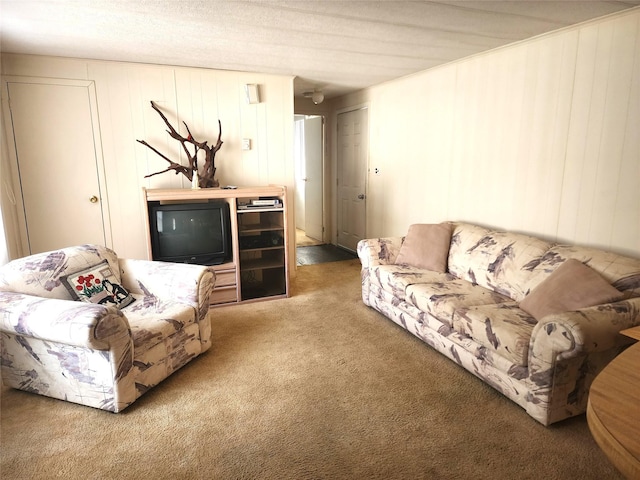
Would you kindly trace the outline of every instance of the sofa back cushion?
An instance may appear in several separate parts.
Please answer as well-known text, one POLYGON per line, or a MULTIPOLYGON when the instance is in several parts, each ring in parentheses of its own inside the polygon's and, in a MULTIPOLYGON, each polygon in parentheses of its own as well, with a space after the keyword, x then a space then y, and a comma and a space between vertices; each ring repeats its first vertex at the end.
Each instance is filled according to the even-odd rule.
POLYGON ((558 267, 569 259, 578 260, 594 270, 616 289, 624 293, 626 298, 640 297, 640 259, 633 258, 594 248, 576 246, 572 245, 555 245, 538 259, 534 260, 524 268, 531 272, 526 285, 527 294, 539 285, 555 271, 558 267))
POLYGON ((568 259, 555 269, 553 273, 550 275, 527 295, 520 304, 520 308, 531 315, 539 321, 547 315, 580 309, 601 304, 614 302, 622 299, 624 294, 613 287, 601 276, 595 271, 576 259, 568 259))
POLYGON ((497 231, 474 225, 462 223, 457 223, 454 227, 449 253, 448 264, 449 272, 458 277, 505 295, 516 301, 520 301, 527 295, 530 282, 531 270, 524 268, 543 256, 554 244, 534 237, 521 234, 497 231))
POLYGON ((0 291, 8 291, 42 297, 66 300, 76 300, 70 293, 62 277, 98 265, 103 261, 107 261, 117 283, 121 282, 121 276, 117 256, 115 252, 103 246, 97 245, 81 245, 48 252, 40 253, 14 260, 0 268, 0 291))
POLYGON ((397 264, 403 264, 422 269, 443 273, 447 273, 448 256, 452 232, 452 226, 449 222, 439 224, 414 224, 410 226, 395 262, 397 264))

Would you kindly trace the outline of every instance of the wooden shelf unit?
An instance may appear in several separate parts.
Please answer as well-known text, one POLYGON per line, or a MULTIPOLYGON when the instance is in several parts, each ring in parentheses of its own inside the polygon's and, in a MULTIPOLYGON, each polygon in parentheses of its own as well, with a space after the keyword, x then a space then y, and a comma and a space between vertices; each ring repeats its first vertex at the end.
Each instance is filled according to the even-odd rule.
MULTIPOLYGON (((265 186, 263 187, 245 187, 234 189, 142 189, 146 212, 150 202, 158 202, 162 204, 199 202, 214 200, 224 200, 229 204, 231 228, 232 260, 226 263, 209 267, 216 272, 216 281, 211 300, 212 307, 262 300, 289 297, 290 262, 286 186, 265 186), (278 198, 283 206, 239 209, 237 204, 263 198, 278 198)), ((146 218, 147 258, 152 259, 150 224, 147 214, 146 218)))
MULTIPOLYGON (((287 291, 286 278, 286 225, 283 206, 278 208, 251 208, 237 211, 240 260, 240 289, 244 299, 284 295, 287 291)), ((251 198, 244 198, 240 201, 249 202, 251 198)))

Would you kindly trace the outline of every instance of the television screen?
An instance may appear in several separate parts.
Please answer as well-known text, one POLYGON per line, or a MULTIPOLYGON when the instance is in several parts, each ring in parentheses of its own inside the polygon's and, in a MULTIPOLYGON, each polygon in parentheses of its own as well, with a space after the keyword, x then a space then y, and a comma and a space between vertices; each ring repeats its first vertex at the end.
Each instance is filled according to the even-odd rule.
POLYGON ((230 239, 229 205, 225 202, 211 203, 163 205, 157 204, 150 207, 150 215, 152 235, 152 250, 154 260, 210 265, 222 263, 230 257, 230 239))

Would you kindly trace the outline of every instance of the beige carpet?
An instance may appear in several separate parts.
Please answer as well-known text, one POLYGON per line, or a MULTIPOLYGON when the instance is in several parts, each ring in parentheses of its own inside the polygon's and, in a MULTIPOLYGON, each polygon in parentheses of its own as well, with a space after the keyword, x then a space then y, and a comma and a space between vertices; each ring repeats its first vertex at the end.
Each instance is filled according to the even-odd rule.
POLYGON ((546 428, 534 421, 519 407, 361 302, 358 261, 353 260, 300 267, 293 283, 293 298, 213 310, 213 348, 138 400, 133 406, 118 415, 4 388, 1 399, 1 478, 6 479, 533 479, 620 479, 591 437, 583 416, 546 428))

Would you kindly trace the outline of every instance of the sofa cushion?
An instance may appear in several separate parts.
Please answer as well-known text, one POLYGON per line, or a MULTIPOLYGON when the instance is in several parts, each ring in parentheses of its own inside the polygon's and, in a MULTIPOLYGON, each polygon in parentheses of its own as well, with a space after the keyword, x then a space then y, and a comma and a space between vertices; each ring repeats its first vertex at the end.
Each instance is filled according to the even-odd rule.
POLYGON ((464 280, 456 279, 452 280, 429 283, 414 284, 407 287, 406 292, 407 301, 422 311, 429 313, 448 326, 452 327, 454 313, 457 309, 470 306, 501 303, 511 301, 510 298, 477 285, 472 284, 464 280))
POLYGON ((196 311, 193 306, 182 303, 161 300, 154 296, 133 294, 136 300, 134 303, 122 309, 129 323, 131 329, 135 354, 138 356, 168 338, 188 325, 195 323, 196 319, 196 311))
POLYGON ((407 234, 395 262, 397 264, 406 264, 415 267, 443 273, 447 271, 447 262, 452 231, 452 224, 444 223, 439 224, 414 224, 410 226, 407 234))
POLYGON ((519 308, 517 302, 508 302, 506 303, 466 307, 456 310, 453 320, 453 327, 457 332, 470 337, 483 346, 517 365, 528 366, 528 359, 529 343, 536 319, 519 308))
POLYGON ((410 285, 418 283, 429 283, 437 281, 444 281, 453 279, 455 277, 429 270, 415 268, 405 264, 400 265, 381 265, 370 268, 370 279, 372 283, 377 285, 386 291, 394 295, 400 300, 404 300, 406 288, 410 285))
POLYGON ((496 291, 518 301, 525 297, 531 271, 523 267, 542 256, 553 244, 537 238, 521 234, 506 232, 495 231, 474 225, 461 223, 455 225, 451 242, 448 262, 449 272, 457 277, 496 291))
POLYGON ((541 258, 532 260, 525 268, 531 272, 526 288, 527 294, 540 284, 561 264, 570 259, 578 260, 594 270, 616 289, 625 293, 626 298, 640 297, 640 259, 604 251, 594 248, 571 245, 557 245, 550 249, 541 258))
POLYGON ((533 316, 538 320, 550 314, 565 312, 616 301, 622 299, 625 295, 613 287, 594 270, 575 259, 569 259, 563 263, 548 277, 526 296, 520 304, 520 308, 533 316))

